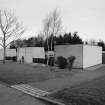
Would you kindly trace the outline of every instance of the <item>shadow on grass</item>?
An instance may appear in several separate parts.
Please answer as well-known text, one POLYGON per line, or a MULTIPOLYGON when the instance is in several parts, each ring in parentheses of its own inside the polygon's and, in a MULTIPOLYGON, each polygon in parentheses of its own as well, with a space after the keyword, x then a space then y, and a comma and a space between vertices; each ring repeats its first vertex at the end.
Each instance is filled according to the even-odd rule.
POLYGON ((0 81, 4 82, 9 85, 20 84, 25 84, 37 82, 44 81, 49 79, 49 77, 44 75, 40 75, 40 77, 39 79, 37 74, 37 77, 35 77, 31 75, 27 76, 20 77, 22 76, 18 77, 20 76, 14 77, 10 76, 12 77, 0 77, 0 81))
POLYGON ((60 100, 63 102, 68 105, 105 105, 105 89, 104 91, 96 88, 82 88, 74 89, 66 88, 62 90, 57 92, 58 93, 55 93, 47 97, 60 100))

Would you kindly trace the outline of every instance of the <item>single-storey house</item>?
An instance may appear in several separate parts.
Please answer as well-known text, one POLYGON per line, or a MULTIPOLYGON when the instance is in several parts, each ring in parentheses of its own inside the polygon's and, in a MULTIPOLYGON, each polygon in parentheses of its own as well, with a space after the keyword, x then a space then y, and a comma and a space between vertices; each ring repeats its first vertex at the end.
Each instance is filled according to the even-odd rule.
POLYGON ((87 67, 93 66, 98 64, 102 64, 102 47, 89 45, 77 44, 73 45, 56 45, 55 48, 55 58, 59 57, 57 56, 62 56, 66 58, 70 57, 71 56, 75 56, 76 58, 73 65, 74 68, 81 68, 85 69, 83 68, 89 68, 87 67))
MULTIPOLYGON (((14 57, 15 56, 16 58, 16 49, 6 49, 6 57, 14 57)), ((5 51, 2 49, 0 49, 0 60, 3 60, 4 56, 3 52, 5 51)))
POLYGON ((102 51, 102 64, 105 64, 105 51, 102 51))
POLYGON ((24 61, 28 63, 34 63, 35 60, 40 59, 45 59, 45 54, 44 47, 26 47, 22 48, 18 48, 17 51, 17 60, 21 60, 23 55, 24 58, 24 61))

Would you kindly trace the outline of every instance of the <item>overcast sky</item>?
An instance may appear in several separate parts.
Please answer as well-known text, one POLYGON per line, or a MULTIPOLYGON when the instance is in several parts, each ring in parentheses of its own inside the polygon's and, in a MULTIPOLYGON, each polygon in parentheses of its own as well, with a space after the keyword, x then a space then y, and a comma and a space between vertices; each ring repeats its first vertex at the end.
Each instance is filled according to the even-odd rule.
POLYGON ((22 21, 23 23, 33 35, 35 35, 39 32, 40 32, 43 26, 43 20, 49 13, 51 11, 56 8, 59 10, 62 17, 62 23, 64 27, 64 29, 68 32, 78 31, 79 32, 79 36, 83 38, 84 39, 103 39, 105 42, 105 0, 0 0, 0 6, 1 8, 12 9, 10 10, 14 9, 16 16, 20 17, 19 18, 19 21, 22 21))

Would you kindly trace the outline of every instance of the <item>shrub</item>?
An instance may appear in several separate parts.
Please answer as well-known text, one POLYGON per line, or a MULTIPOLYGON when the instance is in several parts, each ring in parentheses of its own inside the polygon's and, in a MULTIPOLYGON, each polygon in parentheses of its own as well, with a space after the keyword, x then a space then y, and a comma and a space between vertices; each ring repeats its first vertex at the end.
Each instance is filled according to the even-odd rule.
POLYGON ((71 70, 74 62, 76 58, 75 56, 71 56, 69 57, 68 58, 68 69, 71 70))
POLYGON ((66 68, 67 64, 67 59, 61 56, 58 56, 56 62, 55 62, 58 66, 61 70, 62 69, 66 68))

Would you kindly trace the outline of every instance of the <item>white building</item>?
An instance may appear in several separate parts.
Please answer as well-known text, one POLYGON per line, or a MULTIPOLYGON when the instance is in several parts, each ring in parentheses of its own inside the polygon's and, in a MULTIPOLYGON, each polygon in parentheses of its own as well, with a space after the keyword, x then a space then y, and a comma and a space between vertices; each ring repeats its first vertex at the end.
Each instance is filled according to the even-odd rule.
MULTIPOLYGON (((16 49, 6 49, 6 55, 7 57, 11 57, 16 56, 16 49)), ((4 55, 3 54, 4 50, 2 49, 0 49, 0 60, 3 60, 4 55)))
POLYGON ((59 57, 57 56, 62 56, 66 58, 68 58, 70 56, 75 56, 76 58, 74 62, 74 63, 73 67, 76 68, 85 68, 99 64, 102 64, 102 47, 87 45, 77 44, 75 45, 56 45, 55 48, 55 58, 59 57))
POLYGON ((103 51, 102 54, 102 63, 105 64, 105 51, 103 51))
POLYGON ((33 58, 40 58, 45 59, 45 52, 43 47, 25 47, 23 48, 18 48, 17 51, 17 60, 19 60, 23 57, 22 56, 24 57, 24 61, 28 63, 32 63, 33 62, 33 58))

